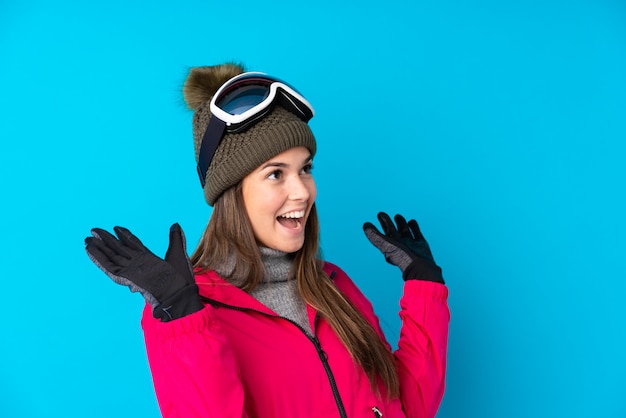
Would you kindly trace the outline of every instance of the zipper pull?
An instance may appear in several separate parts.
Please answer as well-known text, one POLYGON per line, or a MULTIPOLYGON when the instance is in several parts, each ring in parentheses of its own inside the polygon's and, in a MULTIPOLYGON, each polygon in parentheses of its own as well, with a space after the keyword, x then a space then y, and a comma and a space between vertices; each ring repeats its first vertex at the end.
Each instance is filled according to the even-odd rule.
POLYGON ((381 418, 383 415, 379 409, 375 406, 372 409, 372 410, 374 413, 374 417, 377 418, 381 418))

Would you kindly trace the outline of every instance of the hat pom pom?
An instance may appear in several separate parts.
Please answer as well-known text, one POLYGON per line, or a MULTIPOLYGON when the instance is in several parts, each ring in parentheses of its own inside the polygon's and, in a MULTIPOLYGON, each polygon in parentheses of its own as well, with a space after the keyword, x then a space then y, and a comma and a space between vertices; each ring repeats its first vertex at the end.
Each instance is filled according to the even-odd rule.
POLYGON ((228 80, 244 72, 244 68, 241 64, 229 63, 211 66, 204 66, 191 68, 183 87, 183 97, 188 107, 193 110, 197 109, 204 103, 210 100, 220 87, 228 80))

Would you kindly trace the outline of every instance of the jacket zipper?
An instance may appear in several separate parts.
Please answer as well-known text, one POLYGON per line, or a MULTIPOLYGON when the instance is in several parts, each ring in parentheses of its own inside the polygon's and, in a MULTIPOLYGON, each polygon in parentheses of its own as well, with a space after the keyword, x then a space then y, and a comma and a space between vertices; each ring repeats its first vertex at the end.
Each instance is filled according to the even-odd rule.
MULTIPOLYGON (((331 387, 341 418, 347 418, 347 414, 338 390, 334 376, 328 362, 327 354, 323 350, 319 341, 317 337, 317 326, 319 315, 317 312, 314 321, 314 328, 313 332, 314 336, 309 338, 314 344, 327 374, 331 387)), ((304 332, 307 337, 310 337, 306 333, 297 323, 290 321, 304 332)))
POLYGON ((341 418, 347 418, 344 405, 339 393, 336 382, 328 361, 327 355, 322 348, 319 340, 316 335, 317 331, 317 324, 319 316, 317 312, 314 321, 314 325, 313 336, 311 336, 297 323, 288 318, 277 315, 273 315, 250 308, 244 308, 227 304, 201 296, 201 300, 205 301, 213 306, 225 308, 243 312, 253 312, 270 317, 281 318, 291 323, 295 326, 312 342, 325 369, 338 410, 341 418))

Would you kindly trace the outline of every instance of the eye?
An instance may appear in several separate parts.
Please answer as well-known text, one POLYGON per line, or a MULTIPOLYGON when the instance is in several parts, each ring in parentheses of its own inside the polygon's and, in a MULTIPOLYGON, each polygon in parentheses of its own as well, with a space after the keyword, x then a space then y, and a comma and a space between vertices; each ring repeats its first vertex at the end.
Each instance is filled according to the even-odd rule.
POLYGON ((267 178, 271 180, 279 180, 282 175, 282 171, 280 170, 275 170, 268 174, 267 178))
POLYGON ((312 171, 314 167, 313 167, 312 163, 308 163, 310 164, 306 164, 302 169, 302 173, 305 174, 311 174, 312 171))

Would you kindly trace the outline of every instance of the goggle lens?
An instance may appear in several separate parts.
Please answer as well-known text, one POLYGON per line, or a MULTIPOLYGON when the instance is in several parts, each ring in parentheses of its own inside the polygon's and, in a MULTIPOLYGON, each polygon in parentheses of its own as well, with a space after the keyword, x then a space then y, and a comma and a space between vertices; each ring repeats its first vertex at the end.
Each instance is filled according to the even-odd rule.
POLYGON ((250 86, 241 86, 230 93, 227 93, 220 98, 216 103, 217 106, 224 111, 232 115, 239 115, 261 103, 269 96, 269 86, 248 85, 250 86))

